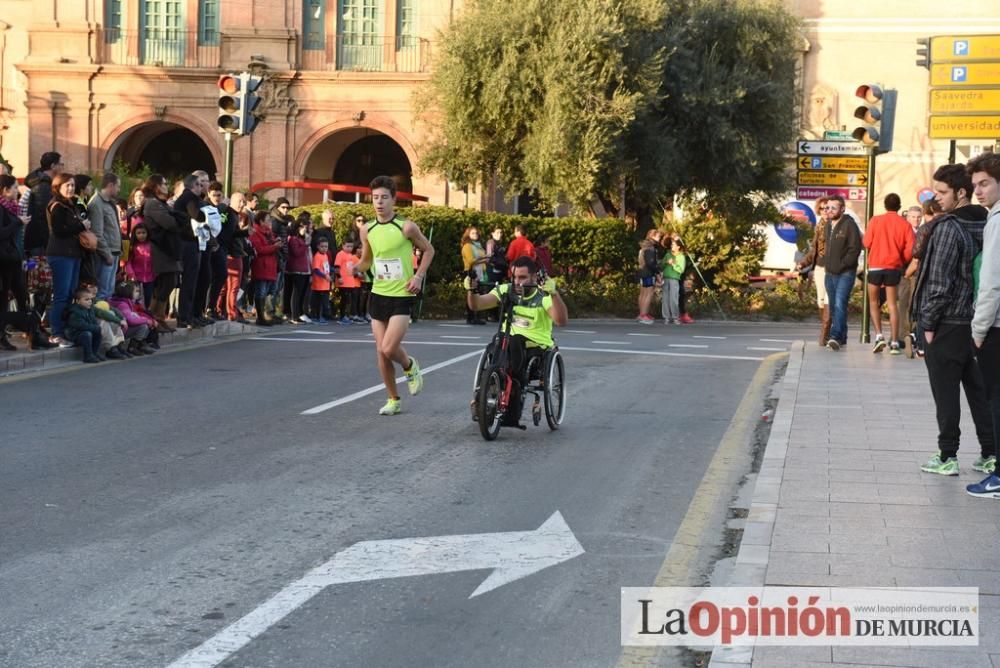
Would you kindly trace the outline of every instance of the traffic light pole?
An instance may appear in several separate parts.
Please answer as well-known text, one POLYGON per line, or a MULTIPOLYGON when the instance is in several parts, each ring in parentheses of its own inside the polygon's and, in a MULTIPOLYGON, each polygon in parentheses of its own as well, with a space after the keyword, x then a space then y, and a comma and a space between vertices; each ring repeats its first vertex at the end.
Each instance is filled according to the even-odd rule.
MULTIPOLYGON (((876 161, 877 150, 873 147, 867 148, 868 156, 868 163, 866 191, 866 214, 865 229, 869 225, 874 213, 874 204, 876 161)), ((870 309, 868 291, 868 276, 869 262, 868 253, 865 251, 863 267, 863 293, 862 302, 863 310, 860 342, 866 344, 871 342, 870 335, 870 309)))
POLYGON ((223 184, 225 196, 230 196, 232 192, 233 153, 233 132, 224 132, 224 163, 223 184))

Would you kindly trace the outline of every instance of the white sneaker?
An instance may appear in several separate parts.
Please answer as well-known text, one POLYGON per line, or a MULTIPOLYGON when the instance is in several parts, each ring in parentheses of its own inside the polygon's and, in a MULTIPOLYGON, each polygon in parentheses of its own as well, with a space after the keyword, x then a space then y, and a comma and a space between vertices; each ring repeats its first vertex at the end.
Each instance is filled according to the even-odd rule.
POLYGON ((311 318, 305 314, 302 314, 299 318, 299 322, 307 324, 311 324, 313 322, 311 318))

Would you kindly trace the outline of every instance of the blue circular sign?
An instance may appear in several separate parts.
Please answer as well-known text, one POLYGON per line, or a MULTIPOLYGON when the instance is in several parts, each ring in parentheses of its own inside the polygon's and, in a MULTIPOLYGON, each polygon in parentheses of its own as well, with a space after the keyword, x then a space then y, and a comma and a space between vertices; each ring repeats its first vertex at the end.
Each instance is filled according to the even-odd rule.
POLYGON ((803 223, 807 222, 812 225, 816 225, 816 217, 812 207, 800 201, 795 200, 783 204, 780 210, 784 220, 775 223, 775 231, 779 238, 794 245, 797 241, 797 230, 796 223, 803 223))

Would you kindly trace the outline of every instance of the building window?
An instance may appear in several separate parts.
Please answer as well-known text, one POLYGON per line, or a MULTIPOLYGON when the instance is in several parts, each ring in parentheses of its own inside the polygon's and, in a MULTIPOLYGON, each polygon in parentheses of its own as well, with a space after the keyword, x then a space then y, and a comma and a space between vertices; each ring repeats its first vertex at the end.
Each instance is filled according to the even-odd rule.
POLYGON ((338 0, 339 9, 337 69, 363 71, 381 71, 383 54, 382 15, 382 0, 338 0))
POLYGON ((183 4, 181 0, 143 0, 142 4, 140 57, 143 64, 148 64, 169 66, 184 64, 185 42, 183 4))
POLYGON ((122 0, 107 0, 105 4, 105 17, 104 34, 106 43, 113 43, 117 42, 121 39, 122 17, 122 0))
POLYGON ((372 46, 376 44, 381 33, 380 27, 381 7, 381 0, 339 0, 340 6, 340 32, 343 38, 343 45, 360 45, 372 46))
POLYGON ((325 46, 325 0, 305 0, 303 14, 303 29, 304 37, 303 48, 309 50, 322 50, 325 46))
POLYGON ((405 48, 411 46, 416 43, 415 8, 416 0, 397 0, 397 35, 399 39, 399 48, 405 48))
POLYGON ((199 44, 204 45, 214 46, 219 44, 220 27, 219 6, 219 0, 199 0, 199 27, 198 38, 199 44))

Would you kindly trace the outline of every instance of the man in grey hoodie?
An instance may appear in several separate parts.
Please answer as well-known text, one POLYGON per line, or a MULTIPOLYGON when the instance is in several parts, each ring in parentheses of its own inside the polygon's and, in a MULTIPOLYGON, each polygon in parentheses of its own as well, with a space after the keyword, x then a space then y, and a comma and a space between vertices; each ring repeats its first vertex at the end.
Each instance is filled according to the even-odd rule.
MULTIPOLYGON (((971 328, 973 342, 993 420, 995 440, 1000 441, 1000 154, 986 153, 971 160, 966 167, 971 178, 976 199, 990 210, 985 228, 978 287, 971 328)), ((995 443, 995 449, 983 470, 991 475, 979 483, 967 486, 969 495, 986 498, 1000 498, 1000 478, 996 474, 996 460, 1000 452, 1000 443, 995 443)))
POLYGON ((983 207, 971 204, 972 182, 963 165, 943 165, 932 175, 935 198, 942 208, 943 213, 928 236, 916 279, 911 314, 923 330, 926 343, 925 361, 935 405, 939 431, 938 442, 939 452, 920 467, 923 472, 952 476, 959 474, 957 457, 960 432, 960 386, 964 389, 981 449, 981 455, 972 465, 973 470, 984 472, 994 451, 994 431, 981 374, 973 354, 971 342, 971 322, 973 314, 973 260, 981 251, 987 211, 983 207))

